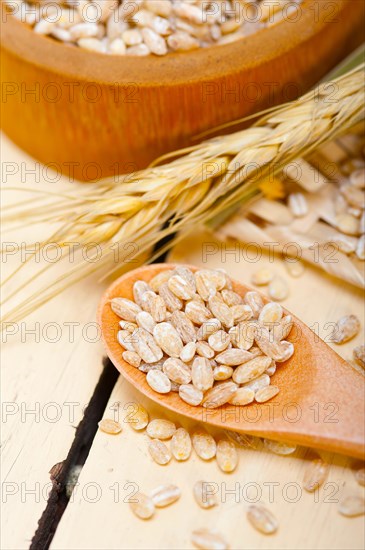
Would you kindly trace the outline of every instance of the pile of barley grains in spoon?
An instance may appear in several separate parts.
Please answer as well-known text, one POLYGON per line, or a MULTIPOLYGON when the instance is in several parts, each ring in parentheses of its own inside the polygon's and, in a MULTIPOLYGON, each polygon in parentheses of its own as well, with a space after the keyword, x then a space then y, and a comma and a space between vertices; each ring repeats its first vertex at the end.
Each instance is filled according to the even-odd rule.
POLYGON ((122 356, 126 362, 145 373, 147 382, 154 391, 161 394, 177 392, 181 399, 190 405, 216 408, 227 403, 234 405, 246 405, 255 401, 259 403, 266 402, 278 394, 279 388, 269 383, 277 365, 288 360, 294 353, 294 345, 286 339, 293 326, 292 316, 284 314, 282 306, 275 302, 264 303, 260 295, 254 291, 248 291, 243 298, 232 289, 232 283, 224 271, 203 269, 194 273, 187 267, 179 266, 172 270, 161 271, 148 283, 141 280, 135 282, 133 288, 133 301, 122 297, 116 297, 111 300, 110 307, 121 319, 117 338, 124 350, 122 356))

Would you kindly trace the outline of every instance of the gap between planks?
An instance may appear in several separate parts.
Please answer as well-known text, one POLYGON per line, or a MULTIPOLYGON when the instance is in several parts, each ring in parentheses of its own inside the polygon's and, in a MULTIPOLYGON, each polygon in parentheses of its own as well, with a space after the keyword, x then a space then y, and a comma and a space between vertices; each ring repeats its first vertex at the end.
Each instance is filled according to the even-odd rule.
MULTIPOLYGON (((84 466, 93 443, 98 427, 98 422, 102 419, 105 409, 119 377, 119 373, 107 356, 103 360, 103 370, 83 418, 76 431, 74 440, 69 451, 67 458, 63 461, 61 470, 53 481, 53 486, 48 499, 46 507, 38 523, 38 527, 31 542, 30 550, 47 550, 50 546, 58 526, 67 507, 70 497, 66 493, 66 484, 74 466, 84 466)), ((157 243, 152 251, 156 258, 154 263, 165 262, 167 254, 162 248, 174 239, 175 234, 166 237, 157 243)))
POLYGON ((68 504, 70 497, 66 492, 66 486, 70 473, 75 466, 83 466, 86 461, 98 428, 98 423, 101 419, 105 409, 118 378, 119 374, 109 359, 105 357, 103 360, 103 370, 82 420, 77 428, 74 439, 66 459, 63 462, 60 470, 53 479, 53 486, 48 499, 46 507, 38 523, 38 527, 31 542, 30 550, 47 550, 50 546, 58 525, 68 504))

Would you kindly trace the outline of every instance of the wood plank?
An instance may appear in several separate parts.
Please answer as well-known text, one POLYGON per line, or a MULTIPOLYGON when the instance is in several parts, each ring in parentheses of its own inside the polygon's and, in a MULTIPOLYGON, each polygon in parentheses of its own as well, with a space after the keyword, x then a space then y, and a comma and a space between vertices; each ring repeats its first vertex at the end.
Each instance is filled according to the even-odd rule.
MULTIPOLYGON (((206 463, 194 455, 185 463, 172 462, 164 468, 152 462, 147 450, 148 436, 144 433, 136 433, 124 421, 131 403, 141 402, 147 407, 152 417, 165 417, 163 408, 150 402, 121 377, 111 397, 104 417, 119 419, 123 424, 123 433, 113 437, 98 431, 89 456, 80 476, 79 483, 61 521, 51 546, 53 550, 72 549, 174 549, 191 548, 190 534, 193 529, 203 527, 215 528, 225 536, 232 549, 256 548, 265 549, 358 549, 364 546, 364 518, 344 518, 337 513, 338 500, 348 493, 364 494, 364 489, 358 486, 350 467, 353 463, 348 458, 322 453, 331 463, 328 485, 322 488, 316 497, 301 490, 301 483, 305 467, 311 454, 305 449, 298 449, 294 455, 288 457, 276 456, 264 450, 259 451, 240 449, 240 464, 235 472, 229 475, 221 473, 215 461, 206 463), (168 508, 158 510, 154 518, 146 522, 139 520, 132 514, 126 501, 134 487, 147 493, 161 483, 174 483, 182 489, 182 499, 168 508), (244 517, 249 501, 258 496, 275 512, 281 527, 273 537, 265 537, 255 532, 244 517), (194 482, 200 480, 214 483, 218 491, 219 506, 211 510, 201 510, 193 500, 192 489, 194 482), (269 483, 274 491, 271 499, 269 483)), ((290 278, 283 263, 275 257, 272 265, 275 272, 286 278, 290 286, 291 294, 284 304, 311 326, 318 324, 319 335, 328 339, 332 325, 328 325, 346 313, 356 313, 364 324, 361 291, 331 278, 314 267, 307 266, 303 277, 296 279, 290 278)), ((180 244, 171 255, 171 261, 180 261, 206 267, 224 267, 232 277, 249 283, 252 273, 261 266, 271 264, 266 254, 257 262, 244 261, 233 245, 220 246, 211 235, 197 232, 180 244), (204 254, 209 246, 217 252, 208 256, 204 254)), ((355 340, 335 349, 344 357, 349 357, 354 346, 363 342, 360 334, 355 340)), ((190 430, 194 427, 184 418, 168 414, 168 417, 190 430)))
MULTIPOLYGON (((37 526, 37 522, 46 506, 48 493, 51 487, 49 471, 54 464, 65 459, 73 441, 76 427, 82 418, 84 408, 88 403, 101 373, 103 351, 95 328, 87 323, 95 323, 95 311, 102 288, 95 279, 71 289, 18 324, 8 328, 2 335, 2 428, 1 433, 2 451, 1 464, 3 499, 3 509, 1 517, 2 535, 2 547, 10 550, 28 548, 37 526)), ((13 170, 13 175, 7 178, 7 184, 25 188, 48 189, 50 184, 40 166, 15 147, 9 140, 1 136, 3 170, 13 170), (22 179, 27 169, 35 172, 22 179)), ((1 260, 3 277, 19 263, 19 255, 1 260)), ((17 192, 6 192, 3 199, 10 202, 21 200, 17 192)), ((19 235, 5 233, 2 240, 19 242, 19 235)), ((58 185, 52 185, 52 190, 69 185, 64 179, 58 185)), ((30 198, 28 193, 21 198, 30 198)))

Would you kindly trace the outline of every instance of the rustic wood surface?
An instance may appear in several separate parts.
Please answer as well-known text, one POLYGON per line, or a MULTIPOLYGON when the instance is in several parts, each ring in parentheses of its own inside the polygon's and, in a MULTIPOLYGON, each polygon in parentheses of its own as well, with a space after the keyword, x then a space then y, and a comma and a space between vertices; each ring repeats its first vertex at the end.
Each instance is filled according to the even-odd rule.
MULTIPOLYGON (((3 352, 1 372, 2 404, 2 484, 4 512, 1 516, 2 534, 2 548, 17 549, 28 548, 37 526, 37 522, 46 506, 48 493, 51 485, 49 471, 54 464, 65 459, 74 438, 75 430, 83 415, 83 411, 94 390, 102 369, 101 358, 103 352, 100 341, 91 342, 95 337, 95 331, 90 327, 89 337, 85 331, 86 324, 94 320, 98 299, 99 285, 90 281, 86 288, 83 284, 69 290, 64 297, 59 297, 18 325, 8 328, 2 335, 3 352), (86 345, 83 333, 90 342, 86 345)), ((20 163, 24 162, 28 169, 34 168, 34 161, 22 153, 2 136, 2 165, 13 163, 20 168, 20 163)), ((17 265, 18 257, 2 258, 2 278, 17 265)), ((36 174, 27 178, 27 186, 42 189, 36 174)), ((3 193, 3 200, 11 202, 20 199, 13 193, 3 193)), ((20 172, 7 182, 18 187, 21 177, 20 172)), ((11 234, 3 234, 3 242, 10 242, 14 240, 11 234)))
MULTIPOLYGON (((153 549, 174 549, 191 548, 190 533, 196 527, 214 527, 224 535, 233 549, 255 548, 270 549, 361 549, 365 543, 363 518, 344 518, 337 513, 338 502, 345 494, 363 494, 363 489, 356 482, 352 468, 358 463, 347 457, 320 452, 331 464, 328 484, 315 495, 306 493, 300 489, 304 470, 311 453, 302 447, 289 457, 276 456, 265 450, 240 449, 240 464, 235 472, 229 475, 221 473, 215 462, 204 463, 194 455, 185 463, 171 462, 166 468, 153 463, 148 453, 146 434, 134 432, 124 420, 133 410, 133 403, 142 402, 153 417, 167 417, 190 429, 197 425, 182 417, 168 413, 138 392, 132 385, 120 377, 103 416, 122 420, 123 432, 115 437, 98 432, 71 499, 60 522, 51 546, 55 550, 153 549), (177 484, 183 490, 180 501, 168 508, 159 510, 151 521, 143 522, 132 514, 126 501, 136 488, 147 493, 159 484, 169 482, 177 484), (246 505, 258 496, 272 509, 281 524, 278 533, 271 537, 264 537, 253 530, 245 518, 246 505), (218 507, 209 511, 199 509, 192 497, 192 485, 199 479, 215 483, 220 503, 218 507)), ((3 410, 2 441, 2 477, 3 487, 2 548, 18 550, 28 548, 46 503, 43 493, 49 485, 49 470, 55 463, 64 460, 72 443, 75 429, 100 375, 103 350, 99 341, 89 342, 94 336, 91 331, 87 342, 79 328, 95 321, 96 308, 106 284, 102 285, 91 279, 74 287, 27 319, 23 330, 33 328, 38 321, 41 327, 55 321, 63 327, 66 322, 79 322, 75 342, 70 342, 65 330, 57 343, 47 342, 44 336, 37 342, 32 334, 21 339, 22 332, 10 337, 3 347, 2 374, 2 398, 8 408, 3 410), (21 411, 33 409, 39 402, 40 416, 22 415, 21 411), (74 418, 70 418, 68 403, 76 402, 74 418), (61 417, 55 422, 50 421, 59 410, 61 406, 61 417), (30 494, 35 488, 40 494, 30 494)), ((355 313, 365 325, 362 292, 311 267, 298 279, 290 278, 282 262, 276 259, 272 268, 288 280, 291 292, 284 305, 310 326, 317 328, 321 337, 328 340, 334 321, 344 314, 355 313)), ((270 264, 266 256, 256 263, 245 262, 234 247, 219 247, 218 252, 204 259, 202 251, 204 243, 215 243, 214 238, 197 230, 194 236, 181 243, 171 256, 171 260, 207 267, 223 267, 235 278, 249 285, 251 275, 259 266, 270 264)), ((2 143, 2 161, 24 163, 30 168, 32 161, 3 138, 2 143)), ((360 334, 354 341, 334 349, 344 358, 350 358, 354 346, 364 343, 360 334)), ((39 188, 47 184, 35 182, 35 176, 29 176, 26 186, 39 188)), ((19 174, 15 174, 6 184, 19 185, 19 174)), ((6 234, 5 240, 12 241, 11 234, 6 234)), ((212 430, 218 436, 222 432, 212 430)))
POLYGON ((304 0, 294 24, 290 17, 245 39, 217 47, 198 49, 187 54, 175 53, 162 58, 156 56, 130 57, 108 56, 71 47, 45 36, 38 35, 14 18, 5 16, 1 39, 2 55, 2 79, 4 83, 1 124, 6 133, 20 146, 44 163, 54 162, 67 174, 73 171, 77 179, 88 180, 144 167, 159 155, 191 144, 195 136, 218 125, 241 118, 273 104, 284 103, 304 93, 364 40, 364 3, 360 0, 304 0))

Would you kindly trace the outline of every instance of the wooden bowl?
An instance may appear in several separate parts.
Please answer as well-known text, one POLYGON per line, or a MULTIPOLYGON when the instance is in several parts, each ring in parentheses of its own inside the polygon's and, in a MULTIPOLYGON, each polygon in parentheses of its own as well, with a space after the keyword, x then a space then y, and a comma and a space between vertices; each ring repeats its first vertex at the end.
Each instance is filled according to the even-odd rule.
POLYGON ((72 178, 91 180, 144 167, 157 156, 192 143, 192 137, 210 128, 255 112, 269 105, 285 102, 305 92, 363 40, 364 2, 344 0, 321 1, 304 0, 297 21, 284 20, 249 37, 232 43, 158 58, 153 56, 144 58, 109 56, 83 50, 34 33, 32 29, 10 15, 3 4, 1 48, 3 94, 1 120, 2 128, 13 141, 37 159, 72 178))

